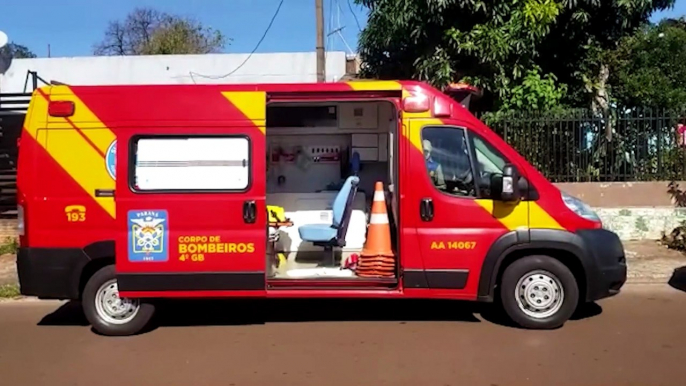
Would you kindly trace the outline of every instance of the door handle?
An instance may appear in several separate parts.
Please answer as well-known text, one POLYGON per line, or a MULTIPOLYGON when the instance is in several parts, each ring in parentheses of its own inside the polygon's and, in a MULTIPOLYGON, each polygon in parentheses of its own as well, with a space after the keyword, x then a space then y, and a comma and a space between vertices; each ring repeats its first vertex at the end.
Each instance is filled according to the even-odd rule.
POLYGON ((432 220, 434 216, 434 209, 433 202, 431 198, 424 198, 421 200, 420 207, 420 215, 422 220, 427 222, 432 220))
POLYGON ((95 192, 95 197, 114 197, 115 195, 115 190, 113 189, 95 189, 94 194, 95 192))
POLYGON ((250 224, 255 223, 256 219, 256 204, 254 200, 249 200, 244 202, 243 209, 243 214, 244 222, 250 224))

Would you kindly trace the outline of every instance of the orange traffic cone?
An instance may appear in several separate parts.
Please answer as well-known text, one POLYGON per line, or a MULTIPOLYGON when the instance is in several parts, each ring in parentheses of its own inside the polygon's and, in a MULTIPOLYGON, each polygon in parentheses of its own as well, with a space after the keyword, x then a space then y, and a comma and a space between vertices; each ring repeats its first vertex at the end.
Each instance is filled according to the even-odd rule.
POLYGON ((367 236, 364 247, 360 255, 359 261, 356 270, 357 275, 363 277, 391 277, 395 276, 395 261, 393 252, 391 247, 390 228, 383 186, 382 182, 377 182, 375 186, 375 190, 367 236))
POLYGON ((361 257, 375 257, 379 256, 394 257, 391 247, 390 228, 386 205, 385 196, 382 182, 376 181, 375 190, 367 236, 364 247, 361 253, 361 257))

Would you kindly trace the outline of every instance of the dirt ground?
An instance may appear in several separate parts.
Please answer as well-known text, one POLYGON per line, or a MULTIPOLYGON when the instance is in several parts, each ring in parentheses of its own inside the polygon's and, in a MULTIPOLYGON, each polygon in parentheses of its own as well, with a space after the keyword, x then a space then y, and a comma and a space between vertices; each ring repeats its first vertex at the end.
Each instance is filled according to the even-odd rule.
POLYGON ((5 255, 0 255, 0 285, 13 284, 17 283, 16 268, 16 256, 11 254, 5 255))
MULTIPOLYGON (((625 241, 624 243, 629 271, 627 280, 631 283, 649 283, 660 282, 665 283, 672 275, 675 269, 686 266, 686 255, 680 252, 668 249, 660 244, 656 241, 643 240, 641 241, 625 241)), ((16 255, 0 255, 0 285, 17 283, 16 268, 16 255)))
POLYGON ((623 242, 627 259, 628 271, 628 283, 651 283, 660 282, 665 284, 673 274, 675 269, 686 266, 686 256, 681 252, 667 248, 656 241, 644 240, 639 241, 627 241, 623 242))

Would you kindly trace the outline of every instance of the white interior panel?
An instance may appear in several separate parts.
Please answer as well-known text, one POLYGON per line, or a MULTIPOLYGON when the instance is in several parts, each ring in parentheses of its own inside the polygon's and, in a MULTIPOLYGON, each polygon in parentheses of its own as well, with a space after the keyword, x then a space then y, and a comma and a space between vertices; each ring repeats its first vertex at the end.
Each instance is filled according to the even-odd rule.
POLYGON ((354 129, 375 130, 379 127, 378 117, 379 103, 360 102, 358 103, 343 103, 339 104, 339 128, 344 129, 354 129))

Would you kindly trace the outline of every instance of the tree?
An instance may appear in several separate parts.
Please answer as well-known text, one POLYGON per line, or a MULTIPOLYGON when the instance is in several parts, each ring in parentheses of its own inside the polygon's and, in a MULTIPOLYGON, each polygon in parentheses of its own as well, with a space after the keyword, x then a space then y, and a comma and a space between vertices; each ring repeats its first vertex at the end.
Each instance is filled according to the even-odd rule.
POLYGON ((672 6, 675 0, 505 0, 496 2, 483 0, 355 0, 369 9, 368 24, 360 34, 359 51, 364 64, 361 69, 363 76, 381 78, 414 78, 428 81, 439 87, 459 79, 485 89, 495 109, 505 109, 509 106, 530 106, 519 91, 523 88, 541 91, 537 104, 531 108, 559 103, 564 103, 576 106, 587 105, 599 96, 603 97, 608 75, 603 53, 613 48, 622 37, 629 35, 646 22, 653 11, 672 6), (570 90, 561 101, 557 96, 565 89, 570 90))
POLYGON ((686 54, 686 21, 682 20, 665 20, 657 25, 646 26, 635 34, 622 40, 617 49, 610 53, 609 57, 610 75, 609 81, 612 95, 617 104, 623 107, 643 106, 659 109, 681 110, 686 109, 686 54))
POLYGON ((109 23, 103 40, 94 46, 94 54, 99 55, 146 55, 169 54, 204 54, 222 51, 228 39, 220 32, 204 26, 195 20, 165 13, 149 8, 138 8, 133 11, 122 21, 113 21, 109 23))
POLYGON ((36 58, 37 56, 25 46, 15 43, 11 42, 5 47, 3 47, 3 50, 8 53, 11 57, 16 59, 29 58, 36 58))

